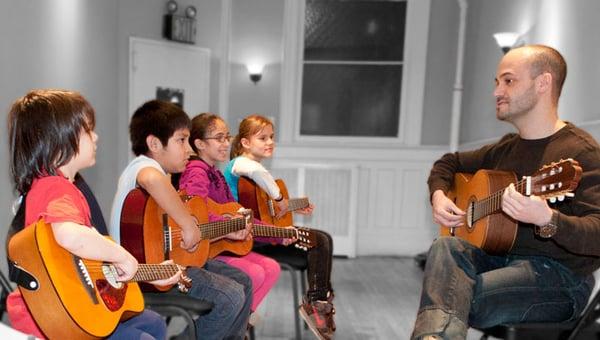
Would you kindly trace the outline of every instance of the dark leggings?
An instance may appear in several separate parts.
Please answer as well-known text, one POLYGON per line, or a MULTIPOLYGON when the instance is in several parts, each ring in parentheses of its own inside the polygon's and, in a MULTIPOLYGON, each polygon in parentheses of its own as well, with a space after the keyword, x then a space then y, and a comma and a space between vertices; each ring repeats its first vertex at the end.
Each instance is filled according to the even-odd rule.
POLYGON ((253 250, 266 256, 276 257, 302 257, 306 258, 308 265, 307 271, 308 287, 306 294, 307 300, 311 302, 318 300, 326 300, 328 292, 332 291, 331 278, 333 247, 333 241, 330 235, 323 231, 316 229, 310 229, 316 237, 316 246, 307 251, 301 250, 292 245, 288 246, 274 245, 262 243, 256 243, 253 250))

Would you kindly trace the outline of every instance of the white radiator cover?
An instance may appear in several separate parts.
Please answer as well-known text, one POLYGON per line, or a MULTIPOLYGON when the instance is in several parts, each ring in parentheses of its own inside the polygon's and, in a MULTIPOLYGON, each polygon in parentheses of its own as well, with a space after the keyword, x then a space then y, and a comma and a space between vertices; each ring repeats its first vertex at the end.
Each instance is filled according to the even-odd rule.
POLYGON ((282 178, 286 183, 291 197, 307 196, 316 207, 312 216, 305 217, 295 213, 294 223, 321 229, 330 233, 334 239, 334 254, 352 257, 359 255, 387 255, 410 256, 426 250, 438 233, 438 227, 432 222, 428 191, 426 182, 432 163, 446 150, 439 148, 360 148, 296 147, 278 146, 275 157, 268 166, 276 178, 282 178))

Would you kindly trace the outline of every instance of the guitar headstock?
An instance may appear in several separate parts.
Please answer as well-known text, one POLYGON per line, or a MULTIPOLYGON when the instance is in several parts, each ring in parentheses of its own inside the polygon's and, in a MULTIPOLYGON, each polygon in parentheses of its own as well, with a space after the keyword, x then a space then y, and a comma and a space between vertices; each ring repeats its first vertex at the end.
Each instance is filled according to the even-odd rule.
POLYGON ((577 186, 581 177, 582 170, 577 161, 573 159, 565 159, 544 166, 531 176, 531 194, 550 200, 555 203, 556 199, 563 200, 565 196, 572 197, 572 192, 577 186))
POLYGON ((296 241, 294 244, 295 247, 306 251, 316 246, 317 245, 317 241, 316 237, 314 233, 311 229, 302 227, 294 227, 296 234, 296 241))
POLYGON ((192 280, 188 275, 187 277, 186 267, 179 265, 177 265, 179 269, 182 273, 179 280, 177 284, 177 287, 180 292, 185 294, 188 293, 188 292, 192 285, 192 280))

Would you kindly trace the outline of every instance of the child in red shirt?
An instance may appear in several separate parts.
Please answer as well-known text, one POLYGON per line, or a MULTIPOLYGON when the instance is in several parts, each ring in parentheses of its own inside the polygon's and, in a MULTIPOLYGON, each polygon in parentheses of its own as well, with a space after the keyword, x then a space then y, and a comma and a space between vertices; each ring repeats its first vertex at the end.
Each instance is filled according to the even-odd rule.
MULTIPOLYGON (((77 92, 54 90, 34 90, 16 101, 10 110, 8 127, 11 158, 10 167, 16 190, 24 197, 25 223, 22 227, 28 226, 41 218, 51 225, 55 239, 59 245, 75 255, 86 259, 109 262, 117 268, 118 281, 126 282, 137 272, 137 260, 119 245, 105 238, 92 227, 89 207, 83 195, 73 183, 77 172, 95 164, 96 144, 98 137, 94 130, 95 121, 93 107, 77 92)), ((147 339, 165 339, 167 326, 161 316, 147 309, 141 314, 119 324, 109 338, 116 339, 142 338, 147 339)), ((44 338, 43 332, 37 326, 28 310, 20 293, 16 290, 10 294, 7 300, 8 314, 13 328, 40 338, 44 338)), ((181 271, 171 278, 150 282, 159 285, 173 285, 180 279, 181 271)))

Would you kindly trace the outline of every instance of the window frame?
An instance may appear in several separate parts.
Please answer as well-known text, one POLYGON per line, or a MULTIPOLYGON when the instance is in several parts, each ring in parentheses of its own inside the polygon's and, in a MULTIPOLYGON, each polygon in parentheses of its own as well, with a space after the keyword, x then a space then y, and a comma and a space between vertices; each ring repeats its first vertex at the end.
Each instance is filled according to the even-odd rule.
POLYGON ((284 48, 282 65, 280 119, 278 138, 280 143, 286 144, 290 143, 306 145, 316 144, 333 146, 337 145, 352 146, 360 145, 365 146, 394 145, 420 145, 422 113, 425 83, 427 47, 429 23, 430 0, 405 0, 407 4, 404 51, 400 100, 398 137, 332 136, 300 135, 302 89, 304 57, 304 20, 306 4, 306 0, 286 0, 285 5, 283 42, 284 48))

